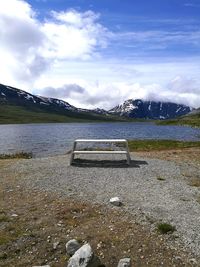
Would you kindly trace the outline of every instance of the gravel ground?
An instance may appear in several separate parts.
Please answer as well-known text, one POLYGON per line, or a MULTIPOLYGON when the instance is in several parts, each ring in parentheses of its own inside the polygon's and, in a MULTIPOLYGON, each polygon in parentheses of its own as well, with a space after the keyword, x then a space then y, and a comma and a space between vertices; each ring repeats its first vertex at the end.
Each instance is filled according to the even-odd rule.
POLYGON ((186 163, 176 163, 164 160, 146 158, 139 158, 136 154, 131 154, 132 160, 130 167, 126 166, 125 161, 114 161, 118 159, 116 155, 113 162, 108 161, 105 156, 95 156, 98 161, 88 160, 89 157, 82 160, 76 159, 74 166, 69 166, 69 155, 45 158, 15 161, 12 166, 13 172, 19 174, 23 185, 29 188, 33 188, 50 191, 55 191, 61 195, 77 197, 91 202, 109 205, 109 201, 110 197, 119 196, 124 205, 120 208, 134 215, 132 218, 140 223, 149 225, 153 230, 158 222, 166 222, 175 226, 177 231, 174 232, 174 244, 180 244, 193 253, 198 257, 200 256, 200 189, 199 185, 193 186, 189 182, 191 178, 200 179, 200 168, 199 164, 194 166, 186 163))

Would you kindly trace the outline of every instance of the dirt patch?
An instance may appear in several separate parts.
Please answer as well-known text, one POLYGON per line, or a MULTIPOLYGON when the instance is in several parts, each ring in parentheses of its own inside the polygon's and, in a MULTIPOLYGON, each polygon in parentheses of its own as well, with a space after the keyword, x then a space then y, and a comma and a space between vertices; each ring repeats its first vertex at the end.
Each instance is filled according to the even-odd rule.
POLYGON ((173 161, 178 162, 187 162, 196 164, 200 165, 200 148, 185 148, 183 149, 175 149, 165 150, 155 151, 141 152, 137 152, 133 153, 144 157, 155 158, 173 161))
POLYGON ((65 267, 68 259, 65 250, 65 245, 67 241, 73 238, 78 239, 81 243, 90 242, 95 252, 107 267, 117 266, 119 259, 123 257, 131 257, 133 265, 138 267, 149 266, 155 267, 158 266, 193 266, 189 254, 181 250, 176 245, 173 249, 168 245, 172 241, 173 245, 176 237, 170 234, 165 235, 161 235, 155 230, 153 232, 137 223, 130 222, 129 217, 117 208, 110 208, 98 205, 93 205, 76 199, 60 197, 59 194, 50 193, 40 190, 29 190, 18 185, 19 174, 13 172, 9 172, 9 165, 12 165, 12 160, 0 161, 1 182, 0 195, 1 200, 0 207, 0 266, 14 267, 18 267, 48 264, 52 267, 65 267), (55 243, 57 243, 56 249, 52 248, 55 243))

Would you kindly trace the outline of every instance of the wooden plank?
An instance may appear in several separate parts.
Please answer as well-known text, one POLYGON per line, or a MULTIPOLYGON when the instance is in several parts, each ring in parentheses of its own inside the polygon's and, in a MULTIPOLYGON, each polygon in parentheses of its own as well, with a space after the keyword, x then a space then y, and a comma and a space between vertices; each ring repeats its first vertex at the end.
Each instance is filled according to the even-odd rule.
POLYGON ((71 153, 78 154, 127 154, 127 151, 96 151, 92 150, 94 151, 74 151, 71 153))
POLYGON ((127 142, 127 140, 125 139, 78 139, 74 141, 77 142, 112 142, 110 143, 115 142, 127 142))

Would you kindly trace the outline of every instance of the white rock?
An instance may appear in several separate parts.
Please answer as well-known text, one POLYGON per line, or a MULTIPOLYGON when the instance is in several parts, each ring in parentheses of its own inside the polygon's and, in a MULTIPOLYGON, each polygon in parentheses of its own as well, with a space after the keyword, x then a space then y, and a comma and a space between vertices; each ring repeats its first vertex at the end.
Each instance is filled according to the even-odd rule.
POLYGON ((121 258, 118 264, 117 267, 131 267, 131 259, 129 258, 123 258, 122 260, 121 258))
POLYGON ((66 250, 67 254, 71 255, 70 256, 74 255, 74 254, 81 246, 77 240, 73 239, 71 240, 66 243, 66 250))
POLYGON ((53 245, 53 249, 56 250, 58 245, 59 245, 60 242, 58 241, 56 242, 54 242, 53 245))
POLYGON ((197 263, 196 259, 195 258, 191 258, 190 260, 189 258, 189 262, 196 265, 197 263))
POLYGON ((69 260, 67 267, 97 267, 101 266, 101 263, 98 257, 95 256, 90 245, 90 244, 86 243, 88 244, 83 245, 80 249, 78 249, 75 253, 69 260))
POLYGON ((110 203, 116 206, 120 206, 122 204, 119 198, 120 197, 114 197, 110 199, 110 203))
POLYGON ((17 214, 13 214, 10 216, 14 217, 18 217, 18 215, 17 214))

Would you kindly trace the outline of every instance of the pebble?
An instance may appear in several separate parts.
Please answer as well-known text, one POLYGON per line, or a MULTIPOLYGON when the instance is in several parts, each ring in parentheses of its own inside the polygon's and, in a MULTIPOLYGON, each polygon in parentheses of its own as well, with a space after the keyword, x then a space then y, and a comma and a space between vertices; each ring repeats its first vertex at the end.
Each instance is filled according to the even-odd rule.
POLYGON ((118 264, 117 267, 131 267, 131 259, 129 258, 123 258, 122 260, 121 258, 118 264))
POLYGON ((73 240, 69 240, 66 244, 66 250, 67 254, 71 256, 74 255, 74 254, 81 246, 77 240, 75 239, 71 239, 73 240))
POLYGON ((18 215, 16 214, 12 214, 11 217, 18 217, 18 215))
POLYGON ((58 245, 59 245, 60 242, 58 241, 56 242, 54 242, 53 245, 53 249, 56 250, 58 245))
POLYGON ((192 258, 188 260, 190 261, 189 262, 193 264, 197 264, 197 263, 196 259, 192 258))
POLYGON ((84 245, 79 249, 75 252, 75 253, 69 260, 67 267, 97 267, 102 266, 100 261, 98 257, 95 256, 91 247, 89 243, 88 243, 84 245))
POLYGON ((110 203, 115 206, 120 206, 122 204, 119 198, 120 197, 114 197, 110 199, 110 203))

